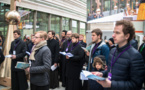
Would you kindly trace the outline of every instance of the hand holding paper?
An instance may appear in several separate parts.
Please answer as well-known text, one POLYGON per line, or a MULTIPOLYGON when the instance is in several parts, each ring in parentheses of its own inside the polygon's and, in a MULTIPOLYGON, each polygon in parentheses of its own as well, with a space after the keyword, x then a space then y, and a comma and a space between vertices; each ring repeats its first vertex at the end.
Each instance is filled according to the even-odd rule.
POLYGON ((11 55, 6 55, 5 58, 11 58, 13 56, 11 55))
POLYGON ((82 75, 83 73, 85 77, 89 79, 96 80, 100 80, 101 81, 106 80, 106 78, 100 77, 92 74, 91 72, 87 71, 82 71, 82 75))
POLYGON ((58 66, 52 65, 51 68, 52 71, 54 71, 57 67, 58 66))

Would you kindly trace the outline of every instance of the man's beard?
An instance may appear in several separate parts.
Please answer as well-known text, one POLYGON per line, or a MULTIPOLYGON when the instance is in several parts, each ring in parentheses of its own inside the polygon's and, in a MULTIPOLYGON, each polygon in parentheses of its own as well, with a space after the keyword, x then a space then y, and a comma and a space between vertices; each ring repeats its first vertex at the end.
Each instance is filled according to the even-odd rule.
POLYGON ((67 40, 71 40, 71 37, 67 37, 67 40))
POLYGON ((145 40, 142 41, 145 43, 145 40))

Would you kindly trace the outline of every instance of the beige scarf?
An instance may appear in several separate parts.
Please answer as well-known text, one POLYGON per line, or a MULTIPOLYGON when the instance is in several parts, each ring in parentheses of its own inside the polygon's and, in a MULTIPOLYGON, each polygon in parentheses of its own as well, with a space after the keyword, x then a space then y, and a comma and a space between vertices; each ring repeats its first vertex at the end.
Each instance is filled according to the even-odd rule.
POLYGON ((41 42, 34 46, 33 45, 32 51, 30 55, 29 60, 35 60, 34 54, 35 56, 35 51, 41 48, 42 47, 47 45, 46 39, 45 41, 41 41, 41 42))

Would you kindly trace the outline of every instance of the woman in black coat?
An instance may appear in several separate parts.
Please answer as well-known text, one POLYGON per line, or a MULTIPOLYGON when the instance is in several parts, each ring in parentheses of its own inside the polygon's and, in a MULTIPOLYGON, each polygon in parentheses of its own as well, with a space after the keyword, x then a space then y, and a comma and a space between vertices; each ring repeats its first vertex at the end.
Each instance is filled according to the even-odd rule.
POLYGON ((0 48, 0 65, 4 60, 5 58, 0 48))
POLYGON ((72 56, 74 57, 68 57, 66 54, 66 90, 82 90, 82 84, 80 78, 79 80, 81 70, 82 70, 83 63, 84 61, 83 56, 84 58, 84 52, 80 45, 78 41, 79 35, 80 34, 72 34, 72 43, 69 47, 68 52, 74 55, 72 56))

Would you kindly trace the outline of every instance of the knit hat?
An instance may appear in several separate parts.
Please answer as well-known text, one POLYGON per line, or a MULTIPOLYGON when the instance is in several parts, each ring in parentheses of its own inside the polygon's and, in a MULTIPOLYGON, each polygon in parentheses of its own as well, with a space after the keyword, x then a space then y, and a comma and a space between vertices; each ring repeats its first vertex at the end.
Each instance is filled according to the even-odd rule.
POLYGON ((104 56, 102 55, 98 55, 100 56, 96 56, 94 59, 94 61, 92 65, 95 69, 96 62, 101 63, 103 66, 104 67, 106 63, 106 60, 104 56))
POLYGON ((114 44, 114 42, 113 38, 108 39, 114 44))

